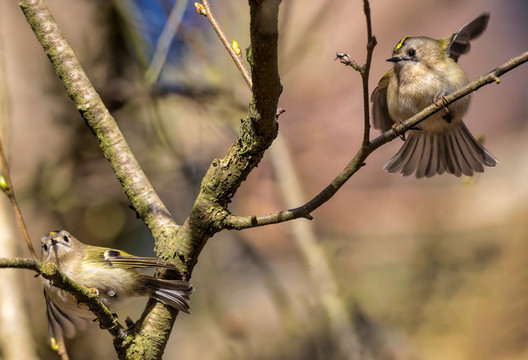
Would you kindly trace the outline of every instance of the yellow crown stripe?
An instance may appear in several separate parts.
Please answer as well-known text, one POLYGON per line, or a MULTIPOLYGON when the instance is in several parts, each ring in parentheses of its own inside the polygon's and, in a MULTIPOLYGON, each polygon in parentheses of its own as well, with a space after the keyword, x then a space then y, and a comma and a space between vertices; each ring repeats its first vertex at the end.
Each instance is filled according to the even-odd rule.
POLYGON ((403 38, 402 38, 396 46, 394 50, 399 50, 403 45, 403 43, 411 36, 407 36, 403 38))

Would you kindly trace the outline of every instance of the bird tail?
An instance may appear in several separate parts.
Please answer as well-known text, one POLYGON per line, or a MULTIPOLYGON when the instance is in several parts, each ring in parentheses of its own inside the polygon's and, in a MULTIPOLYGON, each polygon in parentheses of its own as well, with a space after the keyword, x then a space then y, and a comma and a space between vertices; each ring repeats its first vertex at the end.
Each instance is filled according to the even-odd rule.
POLYGON ((445 132, 437 132, 418 130, 411 130, 406 133, 407 139, 401 149, 382 167, 389 172, 401 172, 402 177, 416 172, 416 178, 429 177, 446 172, 458 177, 462 175, 472 176, 476 172, 484 172, 484 166, 491 167, 497 165, 497 159, 474 138, 462 121, 445 132))
POLYGON ((170 280, 148 277, 149 295, 165 304, 185 313, 189 313, 189 308, 188 301, 190 301, 190 296, 194 290, 193 286, 189 282, 181 280, 170 280))
MULTIPOLYGON (((76 332, 76 328, 82 330, 86 328, 87 320, 85 315, 84 317, 74 313, 62 309, 53 303, 46 294, 44 290, 46 301, 48 324, 48 343, 54 348, 64 343, 64 335, 69 338, 73 337, 76 332)), ((88 311, 87 314, 91 314, 88 311)))

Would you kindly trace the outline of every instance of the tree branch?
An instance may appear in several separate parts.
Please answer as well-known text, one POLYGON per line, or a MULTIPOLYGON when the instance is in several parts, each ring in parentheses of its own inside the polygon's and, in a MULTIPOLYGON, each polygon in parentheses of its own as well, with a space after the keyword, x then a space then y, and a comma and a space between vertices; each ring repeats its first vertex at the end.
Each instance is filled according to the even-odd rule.
MULTIPOLYGON (((278 20, 278 12, 279 0, 250 0, 251 22, 250 26, 252 55, 250 64, 253 76, 253 99, 249 107, 249 115, 242 121, 239 138, 233 143, 225 158, 213 160, 202 181, 201 188, 190 214, 182 226, 177 228, 173 238, 157 239, 156 246, 158 253, 172 253, 180 259, 182 264, 181 272, 189 278, 208 239, 222 229, 223 219, 228 215, 227 206, 244 180, 257 165, 277 134, 276 114, 280 88, 277 60, 278 20)), ((135 337, 133 345, 127 348, 127 356, 134 358, 160 358, 176 315, 168 309, 160 308, 150 310, 151 301, 137 327, 140 331, 135 337), (155 342, 156 347, 146 348, 143 344, 143 338, 148 336, 155 342), (171 325, 162 329, 157 324, 161 322, 171 325)))
POLYGON ((370 11, 370 6, 368 0, 364 0, 364 11, 366 19, 367 31, 367 51, 366 62, 361 71, 363 93, 364 107, 364 127, 363 146, 368 145, 370 138, 370 104, 369 100, 370 96, 368 83, 369 79, 372 57, 374 49, 377 43, 376 38, 372 34, 372 29, 370 11))
POLYGON ((277 111, 278 99, 282 90, 282 86, 280 82, 278 68, 278 11, 280 0, 250 0, 250 14, 251 18, 250 27, 251 51, 250 61, 253 84, 252 88, 254 112, 250 110, 250 117, 254 119, 256 133, 265 138, 270 142, 276 137, 278 129, 275 116, 277 111))
POLYGON ((341 52, 336 53, 336 59, 337 59, 346 66, 350 66, 355 70, 361 74, 362 80, 364 111, 364 133, 362 145, 364 147, 368 145, 370 141, 370 131, 371 127, 370 122, 370 95, 368 83, 373 52, 374 49, 377 44, 377 40, 372 34, 372 29, 370 11, 370 6, 368 0, 364 0, 364 11, 366 19, 367 33, 367 49, 366 62, 363 66, 359 66, 349 55, 341 52))
MULTIPOLYGON (((118 127, 88 78, 70 46, 64 37, 43 0, 20 0, 20 6, 40 43, 64 85, 69 96, 96 137, 99 145, 111 165, 127 196, 130 200, 139 217, 145 222, 155 239, 159 256, 166 260, 170 259, 172 263, 187 279, 185 258, 175 257, 183 240, 177 237, 179 228, 140 167, 118 127)), ((172 309, 167 308, 160 303, 151 301, 146 309, 140 322, 137 326, 134 338, 115 338, 114 345, 120 357, 153 358, 162 356, 171 329, 178 312, 172 309)))
POLYGON ((3 147, 3 142, 0 138, 0 158, 4 175, 0 179, 0 188, 7 196, 10 201, 11 205, 29 251, 33 259, 37 259, 38 257, 31 242, 31 240, 23 217, 15 195, 13 185, 11 179, 9 168, 3 147))

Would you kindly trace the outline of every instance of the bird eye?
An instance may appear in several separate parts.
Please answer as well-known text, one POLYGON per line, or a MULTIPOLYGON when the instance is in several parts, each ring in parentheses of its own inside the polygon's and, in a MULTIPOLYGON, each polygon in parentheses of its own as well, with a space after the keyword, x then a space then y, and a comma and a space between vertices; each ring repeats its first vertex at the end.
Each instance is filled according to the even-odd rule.
POLYGON ((65 235, 63 238, 63 239, 65 243, 69 243, 70 241, 69 237, 65 235))
POLYGON ((46 244, 42 244, 42 248, 44 252, 47 252, 48 250, 48 246, 46 244))
POLYGON ((415 49, 411 49, 408 51, 408 55, 412 57, 414 57, 416 55, 416 51, 415 49))
POLYGON ((108 250, 107 253, 108 256, 111 257, 116 257, 120 255, 120 252, 117 250, 108 250))

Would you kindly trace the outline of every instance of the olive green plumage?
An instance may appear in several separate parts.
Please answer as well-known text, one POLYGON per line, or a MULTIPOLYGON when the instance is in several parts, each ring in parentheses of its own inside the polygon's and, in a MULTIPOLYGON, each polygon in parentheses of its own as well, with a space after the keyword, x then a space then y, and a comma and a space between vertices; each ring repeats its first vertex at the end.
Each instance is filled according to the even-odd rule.
MULTIPOLYGON (((189 309, 188 301, 193 290, 192 285, 186 281, 158 279, 141 273, 138 269, 149 267, 161 268, 176 270, 172 265, 161 263, 158 258, 134 256, 120 250, 87 245, 82 243, 65 230, 49 232, 41 240, 42 253, 41 260, 43 264, 52 263, 58 266, 59 270, 73 280, 89 289, 93 290, 108 308, 113 309, 132 297, 141 296, 150 296, 178 310, 188 313, 189 309)), ((53 286, 48 280, 43 279, 44 292, 46 300, 50 343, 55 344, 63 341, 63 335, 70 337, 74 335, 76 330, 85 328, 87 320, 94 319, 94 315, 70 294, 53 286)))

